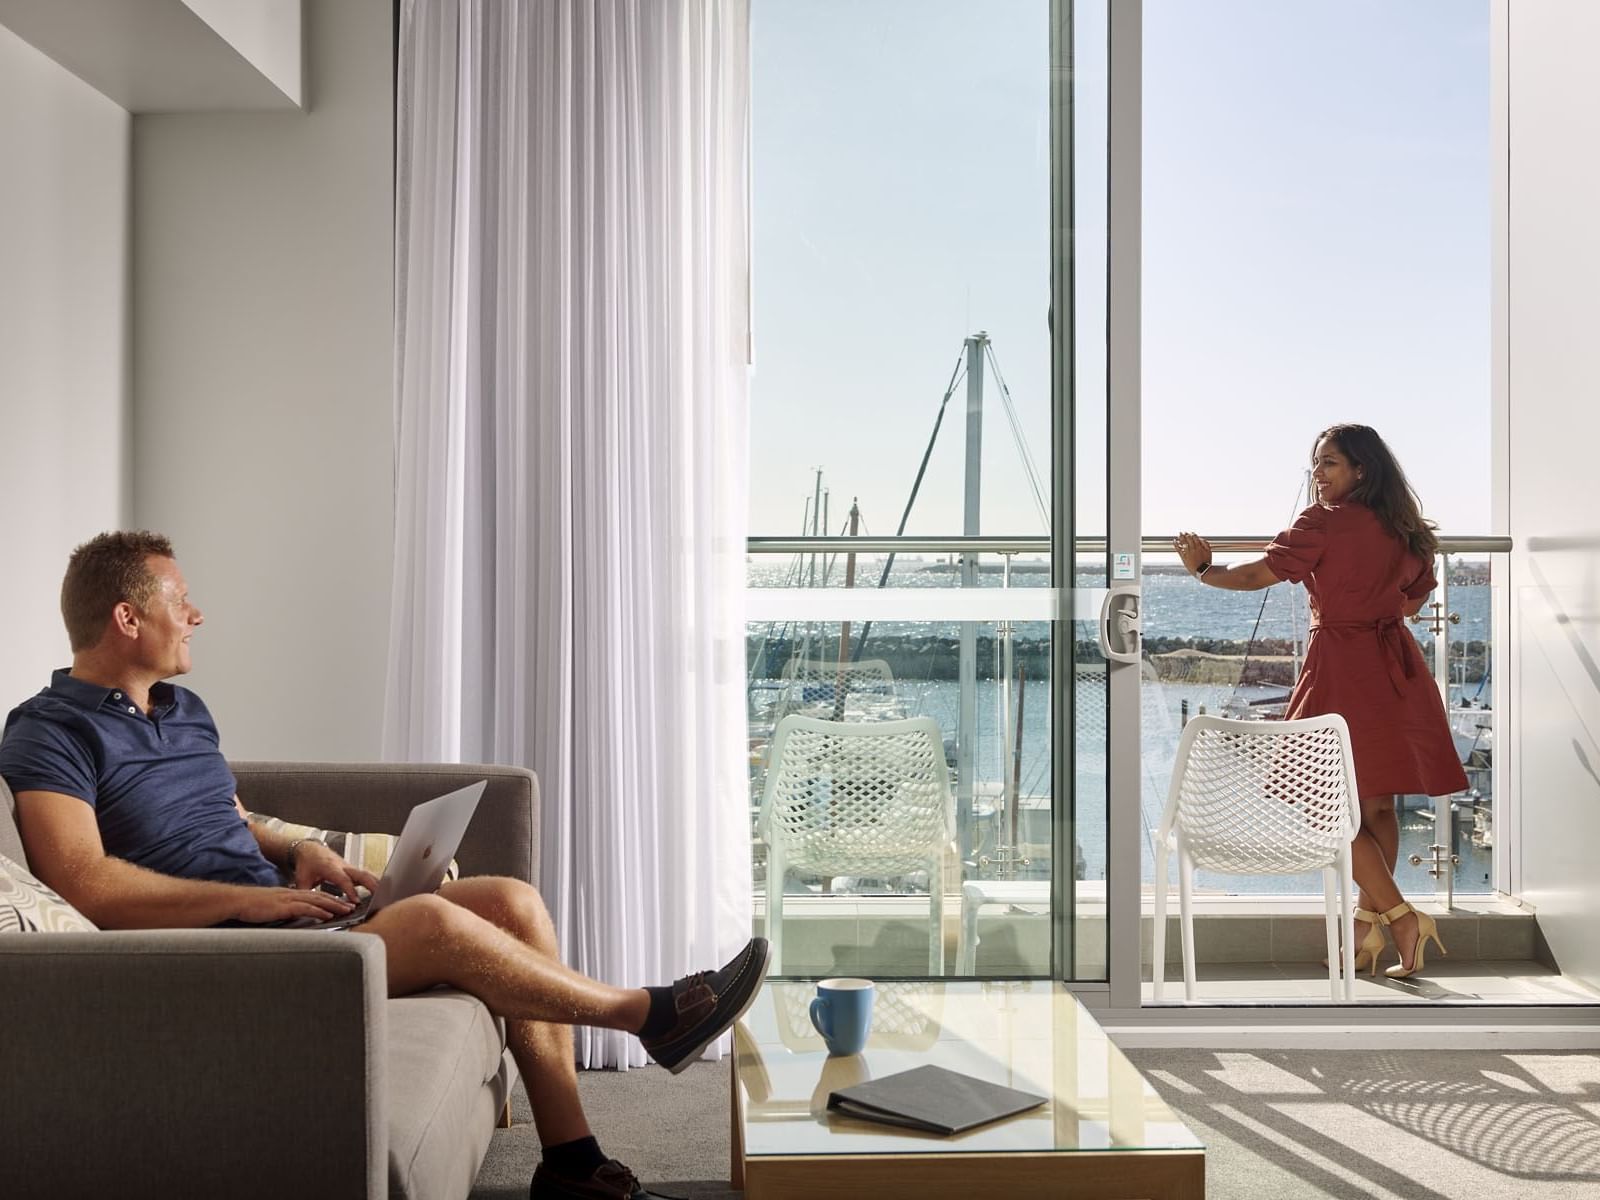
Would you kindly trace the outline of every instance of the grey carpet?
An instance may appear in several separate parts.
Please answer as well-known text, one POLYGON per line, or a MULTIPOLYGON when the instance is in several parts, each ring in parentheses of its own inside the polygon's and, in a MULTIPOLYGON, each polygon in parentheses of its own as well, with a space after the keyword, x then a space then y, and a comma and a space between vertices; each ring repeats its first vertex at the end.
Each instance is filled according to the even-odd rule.
MULTIPOLYGON (((729 1188, 729 1063, 696 1062, 676 1077, 655 1065, 628 1071, 584 1071, 579 1077, 585 1108, 604 1152, 630 1165, 649 1187, 669 1195, 700 1200, 732 1200, 744 1194, 729 1188)), ((513 1098, 513 1128, 496 1131, 470 1200, 526 1200, 530 1176, 539 1159, 539 1145, 523 1085, 519 1082, 513 1098)))
MULTIPOLYGON (((1212 1200, 1593 1200, 1600 1195, 1600 1054, 1592 1052, 1467 1052, 1143 1050, 1129 1055, 1207 1146, 1207 1196, 1212 1200)), ((625 1072, 584 1072, 580 1078, 586 1106, 603 1146, 664 1193, 700 1200, 730 1200, 743 1194, 728 1189, 728 1065, 698 1063, 676 1078, 655 1067, 625 1072)), ((525 1096, 518 1090, 514 1129, 497 1132, 472 1197, 479 1200, 523 1198, 539 1152, 525 1096)))

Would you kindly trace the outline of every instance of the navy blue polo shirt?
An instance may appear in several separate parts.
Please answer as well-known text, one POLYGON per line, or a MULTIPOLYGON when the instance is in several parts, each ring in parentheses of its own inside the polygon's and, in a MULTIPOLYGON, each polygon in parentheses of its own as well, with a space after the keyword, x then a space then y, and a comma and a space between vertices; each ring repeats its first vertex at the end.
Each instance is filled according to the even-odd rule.
POLYGON ((219 736, 209 710, 194 692, 164 682, 152 686, 148 717, 120 691, 83 682, 62 669, 54 672, 50 686, 11 711, 0 739, 0 772, 13 792, 44 790, 77 797, 93 807, 106 853, 152 870, 179 877, 246 884, 279 885, 283 877, 265 857, 233 803, 237 785, 220 750, 219 736))

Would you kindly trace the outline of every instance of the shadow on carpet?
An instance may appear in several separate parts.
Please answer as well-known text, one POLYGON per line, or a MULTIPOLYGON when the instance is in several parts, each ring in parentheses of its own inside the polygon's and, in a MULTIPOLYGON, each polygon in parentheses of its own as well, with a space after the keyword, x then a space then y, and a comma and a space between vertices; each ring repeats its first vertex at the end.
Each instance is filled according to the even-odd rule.
POLYGON ((1600 1055, 1587 1051, 1214 1051, 1161 1049, 1127 1052, 1163 1098, 1207 1145, 1207 1197, 1284 1200, 1467 1200, 1593 1200, 1600 1190, 1600 1055))

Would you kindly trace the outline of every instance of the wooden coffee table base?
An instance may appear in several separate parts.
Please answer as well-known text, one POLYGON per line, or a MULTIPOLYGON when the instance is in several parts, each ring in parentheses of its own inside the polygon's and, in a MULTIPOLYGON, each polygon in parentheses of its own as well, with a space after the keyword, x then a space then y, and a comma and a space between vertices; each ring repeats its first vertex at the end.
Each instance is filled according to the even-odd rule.
POLYGON ((744 1181, 747 1200, 889 1200, 900 1196, 931 1200, 972 1200, 976 1196, 1061 1196, 1081 1200, 1204 1200, 1204 1152, 1167 1150, 1076 1152, 1043 1157, 1025 1154, 766 1158, 745 1165, 744 1181))

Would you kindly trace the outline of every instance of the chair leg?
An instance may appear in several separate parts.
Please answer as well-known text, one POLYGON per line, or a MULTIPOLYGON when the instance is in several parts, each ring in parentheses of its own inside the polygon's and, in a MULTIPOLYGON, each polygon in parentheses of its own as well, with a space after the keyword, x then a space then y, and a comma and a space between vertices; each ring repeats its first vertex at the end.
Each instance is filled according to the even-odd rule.
MULTIPOLYGON (((1341 894, 1341 930, 1351 931, 1354 911, 1357 906, 1357 897, 1353 877, 1353 851, 1347 843, 1340 852, 1341 894)), ((1344 985, 1344 998, 1347 1003, 1354 1003, 1354 952, 1353 939, 1347 936, 1343 939, 1342 966, 1344 985)))
POLYGON ((975 975, 975 961, 978 944, 977 924, 981 903, 973 898, 969 897, 963 887, 960 921, 960 943, 958 947, 957 972, 958 977, 966 977, 975 975))
POLYGON ((1167 890, 1167 880, 1169 861, 1169 849, 1165 844, 1156 847, 1155 862, 1151 972, 1153 1001, 1160 1002, 1163 998, 1168 895, 1167 890))
POLYGON ((782 900, 785 869, 782 863, 774 858, 769 850, 767 884, 767 909, 765 933, 770 946, 770 973, 775 975, 782 974, 782 900))
POLYGON ((929 874, 930 906, 929 974, 936 979, 944 975, 944 920, 943 899, 944 863, 941 857, 931 864, 929 874))
POLYGON ((1193 864, 1181 838, 1178 844, 1178 864, 1180 907, 1180 918, 1185 986, 1185 999, 1192 1002, 1196 999, 1197 977, 1195 955, 1192 906, 1193 864))
POLYGON ((1340 959, 1340 910, 1347 899, 1339 889, 1335 869, 1330 866, 1322 869, 1325 906, 1325 927, 1330 990, 1333 1003, 1339 1003, 1341 998, 1340 959))

